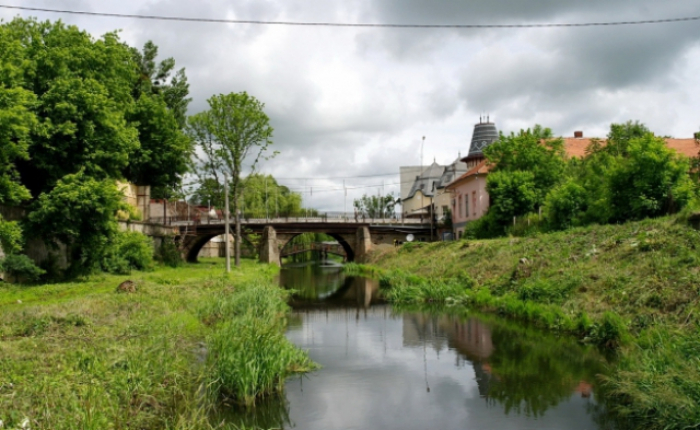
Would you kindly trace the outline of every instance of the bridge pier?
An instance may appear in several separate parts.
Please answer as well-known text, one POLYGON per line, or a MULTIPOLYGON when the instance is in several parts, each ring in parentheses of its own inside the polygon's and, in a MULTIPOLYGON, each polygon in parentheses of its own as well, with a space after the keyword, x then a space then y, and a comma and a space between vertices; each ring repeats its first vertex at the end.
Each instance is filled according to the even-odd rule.
POLYGON ((280 248, 275 229, 271 226, 266 226, 263 230, 260 244, 259 257, 259 261, 263 263, 281 265, 280 256, 280 248))
POLYGON ((365 261, 367 254, 371 251, 372 247, 371 235, 368 226, 359 227, 356 233, 356 242, 354 247, 355 255, 355 260, 361 263, 365 261))

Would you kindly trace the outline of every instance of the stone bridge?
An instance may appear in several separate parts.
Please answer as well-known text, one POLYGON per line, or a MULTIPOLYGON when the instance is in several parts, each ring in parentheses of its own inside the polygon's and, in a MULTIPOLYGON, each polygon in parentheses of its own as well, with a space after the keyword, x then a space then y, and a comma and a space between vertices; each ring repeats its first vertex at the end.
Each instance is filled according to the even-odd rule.
MULTIPOLYGON (((313 222, 290 222, 271 220, 267 223, 259 222, 241 222, 243 241, 256 248, 260 261, 266 263, 281 264, 281 251, 293 237, 306 233, 324 233, 335 239, 344 250, 348 261, 362 262, 373 246, 383 244, 393 244, 395 240, 405 242, 407 234, 413 234, 416 240, 430 241, 430 225, 416 224, 405 225, 384 223, 380 225, 358 222, 326 222, 322 220, 313 222)), ((184 257, 191 262, 197 261, 197 256, 204 245, 217 236, 224 234, 225 227, 223 223, 201 224, 190 223, 178 225, 184 257)), ((231 222, 230 230, 233 235, 235 224, 231 222)))

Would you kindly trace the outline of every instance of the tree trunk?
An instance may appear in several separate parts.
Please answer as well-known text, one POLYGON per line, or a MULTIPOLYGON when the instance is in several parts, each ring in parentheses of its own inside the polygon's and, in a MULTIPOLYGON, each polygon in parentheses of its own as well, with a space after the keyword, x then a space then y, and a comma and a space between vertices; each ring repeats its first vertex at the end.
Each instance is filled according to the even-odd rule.
POLYGON ((235 217, 235 229, 234 252, 235 267, 240 267, 241 243, 241 224, 239 208, 239 201, 238 184, 235 185, 234 192, 234 204, 233 213, 235 217))

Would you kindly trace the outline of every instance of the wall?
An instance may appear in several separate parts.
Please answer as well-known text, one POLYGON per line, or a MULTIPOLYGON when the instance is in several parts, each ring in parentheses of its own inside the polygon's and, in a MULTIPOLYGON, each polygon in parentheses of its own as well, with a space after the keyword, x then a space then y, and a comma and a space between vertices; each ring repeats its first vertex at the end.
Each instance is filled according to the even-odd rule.
POLYGON ((486 175, 476 175, 467 178, 454 188, 454 205, 452 209, 453 222, 456 238, 460 238, 463 234, 466 223, 480 218, 488 211, 489 205, 489 197, 486 191, 486 175), (469 199, 469 214, 466 213, 465 197, 469 199), (460 201, 461 203, 461 213, 460 210, 460 201))
POLYGON ((413 198, 406 200, 402 200, 402 214, 404 218, 409 217, 415 218, 420 216, 418 210, 423 207, 430 205, 432 201, 431 197, 424 196, 420 190, 414 194, 413 198))

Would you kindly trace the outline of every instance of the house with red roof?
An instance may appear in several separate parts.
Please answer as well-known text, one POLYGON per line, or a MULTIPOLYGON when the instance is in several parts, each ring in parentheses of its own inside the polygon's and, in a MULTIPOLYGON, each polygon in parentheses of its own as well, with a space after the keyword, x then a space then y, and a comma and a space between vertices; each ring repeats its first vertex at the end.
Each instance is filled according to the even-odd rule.
MULTIPOLYGON (((476 124, 468 156, 461 160, 467 164, 468 171, 449 184, 444 188, 451 194, 453 229, 457 238, 462 237, 466 224, 482 217, 488 210, 490 203, 489 197, 486 187, 486 181, 490 168, 483 154, 483 149, 499 139, 494 123, 476 124)), ((602 145, 606 144, 606 139, 585 138, 582 131, 576 131, 573 137, 567 137, 563 138, 565 150, 567 157, 585 157, 587 148, 595 139, 602 145)), ((700 150, 700 139, 694 138, 665 138, 668 147, 688 157, 698 157, 700 150)))

